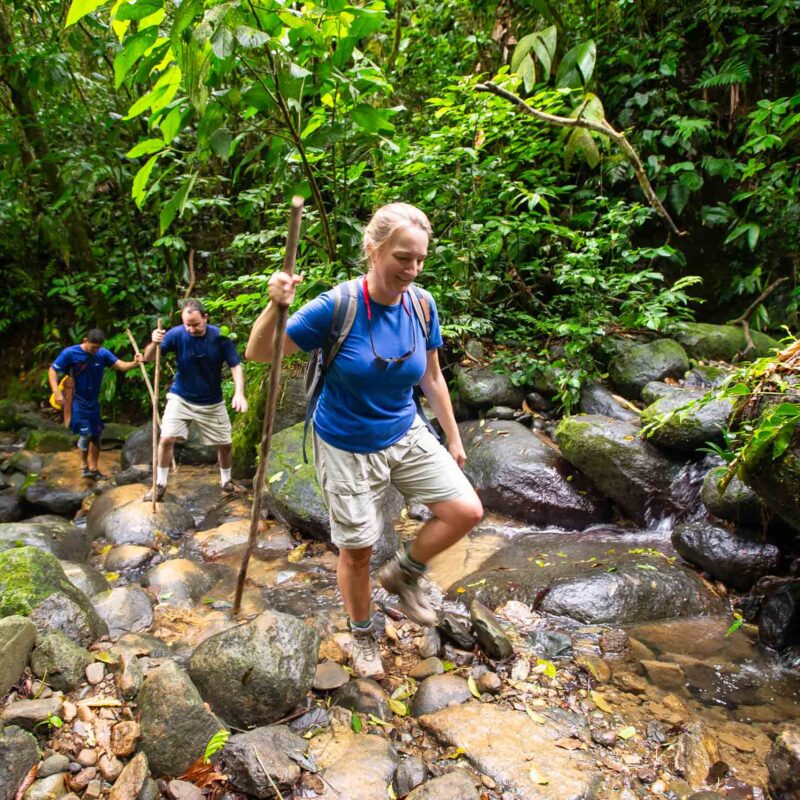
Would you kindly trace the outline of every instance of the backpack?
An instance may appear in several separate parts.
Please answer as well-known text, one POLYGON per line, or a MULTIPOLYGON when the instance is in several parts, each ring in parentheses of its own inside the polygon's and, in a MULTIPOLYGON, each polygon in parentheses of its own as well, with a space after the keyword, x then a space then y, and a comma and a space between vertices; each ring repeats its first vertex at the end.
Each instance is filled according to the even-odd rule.
MULTIPOLYGON (((303 452, 304 462, 308 463, 306 451, 306 441, 308 429, 324 385, 326 371, 333 362, 353 326, 358 308, 358 278, 338 285, 333 288, 334 307, 331 325, 323 346, 310 352, 309 359, 305 375, 305 391, 307 403, 303 437, 303 452)), ((430 334, 430 308, 429 303, 422 290, 412 284, 409 293, 413 312, 423 329, 427 344, 430 334)), ((417 386, 414 386, 414 400, 418 414, 437 440, 442 439, 425 414, 421 404, 421 392, 417 386)))

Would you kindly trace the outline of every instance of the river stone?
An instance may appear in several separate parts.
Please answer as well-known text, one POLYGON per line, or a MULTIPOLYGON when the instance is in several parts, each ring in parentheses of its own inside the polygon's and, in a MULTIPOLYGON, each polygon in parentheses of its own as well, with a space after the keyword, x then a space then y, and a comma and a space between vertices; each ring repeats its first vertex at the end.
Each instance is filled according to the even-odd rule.
MULTIPOLYGON (((742 326, 724 325, 717 325, 705 323, 681 322, 670 327, 669 334, 683 346, 691 358, 704 361, 720 361, 733 362, 748 347, 742 326)), ((775 339, 757 331, 750 330, 751 336, 755 349, 746 353, 746 360, 752 360, 769 355, 780 345, 775 339)))
POLYGON ((496 616, 485 606, 477 600, 473 600, 470 606, 470 614, 478 645, 489 658, 496 660, 504 660, 513 654, 513 646, 496 616))
POLYGON ((34 781, 23 796, 23 800, 56 800, 63 797, 67 793, 66 782, 66 773, 59 773, 40 780, 34 781))
POLYGON ((624 421, 638 421, 639 416, 636 412, 625 406, 617 399, 611 391, 601 384, 597 383, 588 383, 581 386, 579 407, 581 412, 585 414, 599 415, 624 421))
POLYGON ((767 757, 766 762, 769 775, 769 784, 770 796, 778 800, 796 800, 800 795, 800 732, 796 730, 784 730, 777 736, 767 757))
POLYGON ((95 612, 88 597, 70 583, 57 559, 47 552, 27 546, 0 553, 0 617, 16 614, 29 617, 38 628, 60 631, 81 645, 87 646, 107 632, 106 625, 95 612))
POLYGON ((19 787, 31 769, 39 760, 37 743, 33 735, 16 726, 10 725, 0 729, 0 800, 14 800, 19 787))
POLYGON ((418 681, 423 680, 431 675, 444 674, 444 666, 442 660, 435 656, 432 656, 420 661, 411 668, 408 672, 409 677, 413 678, 418 681))
POLYGON ((23 616, 13 615, 0 619, 0 697, 4 696, 12 686, 16 685, 23 673, 36 638, 36 626, 23 616))
POLYGON ((427 782, 415 789, 408 795, 407 800, 480 800, 480 796, 475 787, 474 783, 465 770, 456 768, 452 771, 427 782))
POLYGON ((759 621, 759 641, 764 645, 775 650, 780 651, 793 645, 800 644, 800 580, 782 583, 767 599, 764 604, 759 621))
POLYGON ((556 430, 556 438, 565 458, 584 474, 598 489, 617 503, 630 518, 640 524, 645 524, 649 517, 676 512, 676 506, 671 493, 671 483, 677 467, 654 446, 640 439, 640 428, 632 423, 591 415, 578 415, 563 419, 556 430))
POLYGON ((149 587, 153 593, 159 597, 160 602, 170 606, 190 606, 202 599, 213 583, 213 578, 203 566, 187 559, 178 558, 165 561, 149 570, 143 581, 143 585, 149 587))
POLYGON ((700 790, 706 785, 706 780, 710 769, 719 759, 719 752, 716 740, 710 730, 700 721, 689 723, 677 739, 674 752, 674 766, 676 771, 682 775, 693 789, 700 790))
MULTIPOLYGON (((122 448, 120 460, 121 467, 124 471, 133 465, 144 464, 152 464, 152 421, 137 428, 127 437, 122 448)), ((192 465, 197 466, 217 464, 217 447, 203 444, 197 431, 194 426, 190 426, 189 435, 186 442, 177 442, 175 448, 175 459, 178 465, 192 465)))
MULTIPOLYGON (((68 771, 70 760, 67 756, 60 754, 56 754, 44 759, 39 765, 36 774, 38 778, 48 777, 52 775, 68 771)), ((88 751, 93 753, 95 751, 88 751)))
POLYGON ((475 487, 482 502, 487 508, 530 523, 581 529, 607 518, 607 505, 582 476, 576 473, 557 451, 520 423, 504 421, 491 421, 482 426, 476 421, 459 423, 459 428, 467 455, 465 472, 475 487))
POLYGON ((313 688, 317 691, 331 691, 340 688, 350 681, 350 676, 344 668, 335 662, 324 662, 317 665, 313 682, 313 688))
POLYGON ((64 487, 51 485, 44 481, 36 481, 23 491, 22 496, 25 506, 35 513, 44 514, 53 514, 68 517, 72 517, 81 508, 86 492, 64 487))
POLYGON ((31 518, 20 522, 0 524, 0 551, 24 545, 29 545, 48 552, 57 558, 73 562, 84 562, 90 553, 90 546, 85 533, 81 528, 60 517, 45 516, 31 518))
MULTIPOLYGON (((650 405, 661 399, 672 397, 680 397, 685 396, 687 389, 680 385, 672 383, 667 383, 659 381, 651 381, 646 384, 642 390, 641 395, 641 399, 645 404, 650 405)), ((705 393, 700 392, 697 396, 701 396, 705 393)))
POLYGON ((182 774, 196 759, 203 755, 210 738, 225 726, 207 707, 189 676, 172 661, 167 661, 158 667, 149 671, 137 697, 142 737, 139 750, 146 755, 153 774, 157 776, 174 776, 182 774))
POLYGON ((467 650, 473 649, 476 645, 476 641, 470 630, 470 624, 462 617, 452 612, 446 612, 441 617, 439 623, 439 628, 446 638, 460 648, 467 650))
POLYGON ((573 649, 571 637, 564 633, 543 629, 533 631, 526 636, 526 640, 536 656, 548 660, 571 657, 573 649))
POLYGON ((127 651, 123 651, 119 658, 119 671, 116 680, 116 684, 119 691, 125 699, 130 700, 134 699, 138 694, 143 683, 144 677, 143 669, 138 659, 134 653, 127 651))
POLYGON ((268 609, 253 620, 205 639, 196 649, 189 660, 189 670, 203 697, 220 716, 235 726, 243 728, 271 723, 279 719, 301 702, 311 687, 315 672, 319 642, 316 632, 299 619, 290 615, 268 609))
POLYGON ((122 445, 136 430, 135 426, 123 423, 106 422, 102 434, 102 448, 103 450, 122 445))
POLYGON ((487 409, 493 406, 509 406, 515 408, 520 408, 524 399, 524 392, 513 384, 509 377, 495 372, 487 368, 471 368, 455 367, 456 385, 458 393, 465 403, 473 410, 487 409))
POLYGON ((245 733, 240 733, 230 737, 222 753, 221 759, 230 784, 241 791, 258 798, 271 798, 275 796, 274 785, 285 790, 297 781, 301 772, 298 762, 304 763, 307 742, 284 725, 266 727, 260 727, 245 733), (265 769, 272 781, 265 775, 265 769))
MULTIPOLYGON (((671 416, 667 422, 653 431, 648 438, 656 445, 681 452, 693 452, 708 442, 721 442, 733 409, 733 403, 728 400, 714 400, 702 406, 671 416)), ((703 396, 704 393, 685 390, 683 394, 675 394, 658 400, 643 410, 641 416, 642 425, 647 425, 660 417, 677 411, 690 402, 703 396)))
POLYGON ((686 373, 682 383, 686 386, 692 388, 712 389, 721 387, 731 373, 729 368, 711 365, 698 365, 686 373))
POLYGON ((368 715, 372 715, 384 721, 391 721, 392 713, 388 704, 388 696, 380 685, 376 681, 366 678, 356 678, 343 686, 333 695, 332 704, 368 715))
POLYGON ((660 339, 647 344, 635 345, 615 357, 609 365, 609 376, 614 386, 625 396, 631 399, 640 399, 643 387, 650 381, 659 381, 668 378, 681 378, 689 368, 687 353, 678 342, 668 339, 660 339))
POLYGON ((27 449, 37 452, 46 453, 64 452, 72 449, 75 445, 75 438, 67 429, 53 430, 44 430, 38 429, 32 431, 27 438, 25 445, 27 449))
POLYGON ((51 697, 37 700, 17 700, 6 705, 0 713, 0 730, 5 726, 18 726, 30 731, 36 731, 40 723, 46 721, 49 717, 60 713, 64 697, 58 693, 51 697))
POLYGON ((465 756, 479 772, 488 776, 516 796, 552 800, 581 800, 594 796, 601 777, 592 758, 586 753, 561 749, 556 743, 572 736, 574 728, 560 718, 557 711, 542 711, 549 718, 546 726, 535 723, 524 713, 490 704, 472 701, 466 704, 449 707, 419 719, 420 725, 435 736, 444 745, 463 748, 465 756), (534 783, 530 774, 531 767, 548 782, 545 786, 534 783))
POLYGON ((435 712, 450 705, 463 703, 470 699, 471 695, 467 682, 461 677, 451 674, 434 675, 421 682, 413 699, 411 712, 413 716, 418 717, 435 712))
POLYGON ((140 793, 149 776, 148 760, 144 752, 139 752, 123 769, 110 791, 109 800, 136 800, 141 797, 140 793))
POLYGON ((106 492, 94 502, 87 517, 87 532, 91 538, 104 537, 113 545, 131 544, 155 548, 157 544, 157 532, 177 539, 187 531, 194 529, 195 525, 193 515, 167 492, 162 502, 156 504, 156 514, 152 513, 152 503, 143 501, 147 488, 135 484, 117 487, 106 492))
POLYGON ((62 560, 60 563, 69 581, 85 594, 89 597, 110 588, 107 580, 102 573, 87 564, 76 563, 62 560))
POLYGON ((713 577, 739 589, 747 589, 765 575, 778 572, 781 556, 779 550, 775 545, 757 540, 756 535, 743 531, 733 532, 722 526, 716 525, 701 519, 676 524, 672 534, 672 544, 682 557, 706 571, 713 577))
POLYGON ((151 599, 147 592, 136 586, 124 586, 97 593, 92 598, 93 605, 98 614, 108 624, 109 636, 114 639, 127 632, 138 632, 147 630, 153 622, 153 607, 151 599))
POLYGON ((38 635, 35 647, 30 657, 31 669, 37 677, 44 679, 54 689, 67 692, 79 686, 84 680, 84 674, 87 667, 94 662, 94 658, 88 651, 74 643, 62 633, 50 631, 38 635))
POLYGON ((43 469, 44 461, 40 455, 26 450, 19 450, 10 457, 9 462, 9 466, 10 470, 22 473, 25 475, 38 474, 43 469))
POLYGON ((23 514, 21 503, 17 489, 11 488, 0 491, 0 523, 8 523, 15 522, 21 518, 23 514))
POLYGON ((124 572, 137 569, 146 566, 153 558, 157 554, 157 550, 147 547, 139 545, 120 545, 111 549, 106 555, 104 567, 107 571, 116 572, 124 572))
MULTIPOLYGON (((303 463, 303 422, 276 433, 271 442, 267 471, 268 480, 265 490, 265 503, 275 516, 288 527, 296 530, 304 536, 319 541, 330 542, 330 521, 317 480, 313 463, 303 463)), ((374 547, 371 562, 373 568, 381 565, 395 554, 399 546, 399 538, 394 526, 405 504, 399 492, 391 488, 384 493, 383 517, 384 523, 382 535, 374 547)), ((311 461, 311 440, 307 440, 307 452, 311 461)))
POLYGON ((8 431, 13 430, 19 427, 18 420, 18 416, 25 411, 29 410, 32 407, 24 406, 8 399, 0 399, 0 431, 8 431))
POLYGON ((393 779, 393 783, 395 791, 395 795, 399 797, 404 797, 412 790, 424 782, 427 778, 429 774, 428 769, 424 761, 420 757, 411 755, 404 758, 398 766, 393 779))
POLYGON ((761 525, 763 508, 755 492, 735 475, 731 479, 723 494, 719 488, 720 473, 718 469, 709 469, 704 479, 701 492, 701 499, 707 510, 715 516, 721 519, 752 527, 761 525))

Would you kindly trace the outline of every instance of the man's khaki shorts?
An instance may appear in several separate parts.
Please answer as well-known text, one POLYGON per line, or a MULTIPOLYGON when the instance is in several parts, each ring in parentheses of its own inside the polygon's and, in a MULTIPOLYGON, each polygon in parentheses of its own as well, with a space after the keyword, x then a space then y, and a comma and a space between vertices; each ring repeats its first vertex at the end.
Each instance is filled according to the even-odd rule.
POLYGON ((340 548, 353 549, 373 546, 379 539, 384 527, 384 494, 391 484, 402 494, 408 503, 417 502, 427 505, 452 500, 473 491, 469 481, 448 452, 417 416, 410 430, 396 443, 378 452, 365 454, 341 450, 326 443, 315 433, 313 437, 314 458, 318 479, 330 517, 332 542, 340 548))
POLYGON ((194 424, 197 428, 204 445, 221 445, 230 444, 232 440, 231 425, 224 402, 211 405, 200 405, 189 403, 179 396, 168 392, 166 406, 162 420, 161 431, 161 437, 186 440, 189 432, 189 425, 194 424))

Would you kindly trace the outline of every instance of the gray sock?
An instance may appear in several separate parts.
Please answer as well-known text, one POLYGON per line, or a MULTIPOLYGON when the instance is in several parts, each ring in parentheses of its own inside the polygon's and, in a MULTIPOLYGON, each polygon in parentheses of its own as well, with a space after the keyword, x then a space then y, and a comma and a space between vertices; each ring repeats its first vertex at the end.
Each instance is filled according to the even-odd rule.
POLYGON ((414 560, 407 549, 403 549, 398 553, 399 563, 402 569, 418 577, 424 575, 427 569, 426 565, 414 560))

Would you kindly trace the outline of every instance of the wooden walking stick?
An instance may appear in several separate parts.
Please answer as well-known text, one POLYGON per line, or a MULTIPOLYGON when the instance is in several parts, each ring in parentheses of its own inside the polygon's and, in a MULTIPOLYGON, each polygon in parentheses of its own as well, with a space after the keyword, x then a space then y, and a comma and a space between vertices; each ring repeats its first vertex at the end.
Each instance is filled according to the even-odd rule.
MULTIPOLYGON (((148 390, 152 404, 154 396, 154 391, 149 376, 143 362, 139 364, 140 368, 148 390)), ((125 332, 128 337, 136 356, 140 354, 140 351, 136 342, 131 333, 130 329, 126 328, 125 332)), ((175 473, 177 470, 177 464, 173 455, 172 462, 172 469, 175 473)), ((159 426, 161 425, 160 415, 156 412, 156 420, 159 426)))
MULTIPOLYGON (((269 387, 265 408, 260 446, 258 467, 254 483, 254 493, 248 542, 242 561, 237 581, 233 610, 234 617, 239 614, 248 565, 257 540, 265 475, 280 383, 285 333, 288 316, 288 306, 277 305, 277 317, 275 328, 269 387)), ((296 195, 292 200, 283 271, 291 276, 294 270, 303 209, 303 199, 296 195)))
MULTIPOLYGON (((159 400, 159 387, 161 344, 159 341, 156 346, 156 354, 153 387, 153 401, 152 406, 153 410, 152 421, 152 448, 153 452, 152 461, 152 512, 154 515, 157 511, 157 478, 158 456, 159 424, 158 404, 159 400)), ((161 318, 158 317, 157 324, 158 331, 162 330, 161 318)))

